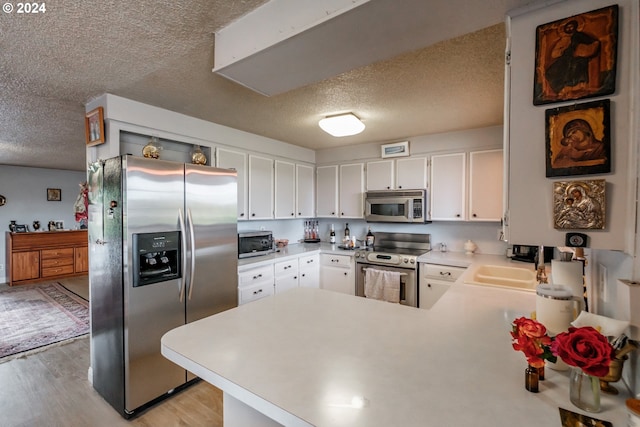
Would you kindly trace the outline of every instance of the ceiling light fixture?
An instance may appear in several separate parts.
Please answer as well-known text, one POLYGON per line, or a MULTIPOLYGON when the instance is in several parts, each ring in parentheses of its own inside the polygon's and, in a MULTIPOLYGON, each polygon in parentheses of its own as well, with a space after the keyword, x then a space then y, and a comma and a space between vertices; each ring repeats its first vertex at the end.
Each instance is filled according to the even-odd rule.
POLYGON ((320 128, 334 137, 341 137, 355 135, 361 133, 365 128, 364 123, 352 113, 346 113, 337 115, 325 117, 319 121, 320 128))

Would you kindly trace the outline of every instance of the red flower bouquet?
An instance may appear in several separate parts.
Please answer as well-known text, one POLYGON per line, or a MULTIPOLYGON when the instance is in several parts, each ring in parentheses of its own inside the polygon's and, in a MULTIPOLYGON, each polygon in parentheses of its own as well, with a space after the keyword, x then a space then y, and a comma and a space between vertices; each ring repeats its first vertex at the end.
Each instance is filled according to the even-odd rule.
POLYGON ((547 334, 546 327, 542 324, 534 320, 523 317, 514 320, 511 334, 513 339, 512 345, 514 350, 523 352, 527 359, 528 364, 536 368, 540 368, 544 366, 544 360, 555 362, 557 359, 551 350, 552 339, 547 334))
POLYGON ((587 326, 579 328, 570 327, 567 332, 563 332, 557 335, 551 347, 553 354, 561 357, 564 362, 571 366, 577 367, 583 370, 586 374, 597 377, 602 377, 607 375, 609 371, 609 366, 614 355, 615 351, 605 336, 592 327, 587 326))

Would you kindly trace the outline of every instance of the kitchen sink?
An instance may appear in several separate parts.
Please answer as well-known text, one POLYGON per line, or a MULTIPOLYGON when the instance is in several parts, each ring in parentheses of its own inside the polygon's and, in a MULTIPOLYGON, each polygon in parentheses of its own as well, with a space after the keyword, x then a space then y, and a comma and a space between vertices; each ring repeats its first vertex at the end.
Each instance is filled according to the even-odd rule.
POLYGON ((466 283, 470 283, 474 284, 492 286, 531 291, 535 291, 537 285, 536 272, 530 269, 515 267, 495 265, 481 265, 475 271, 471 277, 466 283))

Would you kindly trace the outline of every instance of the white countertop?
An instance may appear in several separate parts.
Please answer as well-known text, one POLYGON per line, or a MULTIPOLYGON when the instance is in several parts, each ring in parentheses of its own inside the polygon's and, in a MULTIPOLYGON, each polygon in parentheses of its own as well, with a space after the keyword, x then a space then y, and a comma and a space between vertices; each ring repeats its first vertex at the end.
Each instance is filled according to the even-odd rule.
POLYGON ((245 258, 238 260, 238 266, 240 271, 262 265, 285 260, 292 257, 297 257, 304 254, 311 254, 315 252, 330 253, 334 253, 344 255, 353 256, 356 251, 340 249, 337 244, 322 243, 302 243, 290 244, 282 248, 277 248, 277 250, 271 254, 245 258))
MULTIPOLYGON (((547 379, 540 383, 540 394, 529 393, 524 387, 525 356, 512 349, 509 333, 513 319, 530 314, 535 308, 535 294, 528 292, 464 284, 461 277, 430 311, 316 289, 298 288, 215 315, 170 331, 162 339, 162 354, 239 400, 288 426, 394 426, 508 426, 537 427, 560 426, 558 406, 584 414, 569 402, 568 373, 546 369, 547 379), (358 409, 349 406, 354 396, 363 396, 367 405, 358 409)), ((624 427, 626 420, 624 402, 626 395, 622 383, 616 383, 620 397, 602 396, 602 411, 594 417, 613 422, 614 427, 624 427)))

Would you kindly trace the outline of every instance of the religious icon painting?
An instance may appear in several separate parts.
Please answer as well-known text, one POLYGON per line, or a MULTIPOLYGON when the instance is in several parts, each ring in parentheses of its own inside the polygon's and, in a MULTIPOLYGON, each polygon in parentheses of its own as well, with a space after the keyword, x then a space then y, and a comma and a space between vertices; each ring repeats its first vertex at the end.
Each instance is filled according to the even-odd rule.
POLYGON ((611 169, 610 116, 610 100, 601 100, 545 110, 546 144, 545 154, 546 158, 546 177, 598 174, 603 173, 609 173, 611 169))
POLYGON ((605 229, 605 222, 606 180, 587 180, 585 181, 571 181, 555 182, 553 192, 554 228, 559 229, 605 229))
POLYGON ((536 32, 535 70, 533 104, 536 105, 601 96, 614 93, 616 76, 618 29, 618 5, 613 5, 538 26, 536 32))

